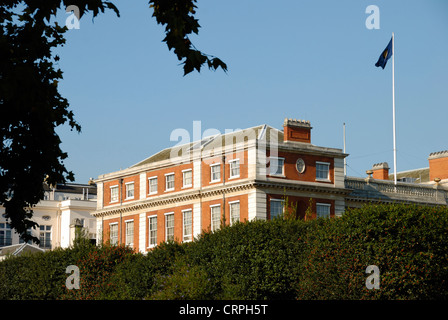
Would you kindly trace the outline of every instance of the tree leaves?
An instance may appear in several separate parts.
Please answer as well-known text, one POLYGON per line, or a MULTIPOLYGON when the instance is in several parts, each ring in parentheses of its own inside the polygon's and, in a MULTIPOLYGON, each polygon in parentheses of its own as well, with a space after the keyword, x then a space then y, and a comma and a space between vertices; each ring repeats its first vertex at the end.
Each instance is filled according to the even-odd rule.
MULTIPOLYGON (((52 54, 52 49, 65 43, 64 33, 68 29, 48 22, 61 4, 61 0, 29 1, 1 1, 0 23, 0 94, 1 115, 0 120, 0 204, 5 207, 5 216, 13 229, 26 241, 40 242, 37 238, 28 234, 27 230, 38 226, 32 219, 34 206, 44 198, 44 178, 48 176, 47 183, 54 185, 73 179, 73 173, 66 169, 63 162, 68 155, 60 149, 61 141, 55 130, 58 126, 68 123, 71 129, 80 132, 81 127, 76 121, 67 101, 58 91, 57 82, 62 79, 62 71, 53 64, 59 59, 52 54), (22 10, 17 9, 19 4, 23 6, 22 10)), ((72 1, 86 10, 98 7, 101 11, 112 6, 97 0, 72 1)))
POLYGON ((196 5, 195 4, 196 0, 149 0, 150 7, 154 9, 153 17, 156 18, 157 23, 165 26, 166 37, 162 40, 167 44, 169 50, 174 49, 174 52, 179 60, 184 60, 182 63, 184 67, 184 76, 190 73, 196 69, 199 73, 205 63, 210 70, 217 70, 220 66, 223 71, 227 72, 227 65, 220 59, 197 50, 191 42, 188 36, 193 33, 198 34, 200 26, 197 19, 194 18, 196 5))
MULTIPOLYGON (((65 168, 63 161, 68 156, 60 148, 61 141, 55 130, 59 126, 68 123, 71 129, 80 132, 82 128, 76 121, 67 101, 58 91, 58 83, 62 78, 62 72, 54 64, 60 58, 52 53, 52 49, 65 44, 64 35, 68 28, 50 22, 60 8, 74 6, 79 10, 79 18, 91 11, 94 17, 110 9, 119 17, 119 10, 112 2, 101 0, 0 0, 0 88, 0 204, 5 207, 5 215, 13 229, 17 231, 25 241, 32 240, 38 243, 38 239, 27 234, 27 229, 37 226, 31 220, 33 212, 32 208, 44 197, 43 180, 48 176, 47 183, 53 185, 74 179, 74 174, 65 168)), ((187 37, 191 33, 198 34, 200 26, 198 20, 194 18, 196 0, 150 0, 150 4, 154 9, 153 15, 159 24, 165 25, 166 36, 164 40, 170 50, 173 49, 178 59, 183 61, 185 75, 195 70, 199 72, 205 63, 213 71, 220 67, 226 72, 227 66, 220 59, 203 53, 196 49, 187 37)))

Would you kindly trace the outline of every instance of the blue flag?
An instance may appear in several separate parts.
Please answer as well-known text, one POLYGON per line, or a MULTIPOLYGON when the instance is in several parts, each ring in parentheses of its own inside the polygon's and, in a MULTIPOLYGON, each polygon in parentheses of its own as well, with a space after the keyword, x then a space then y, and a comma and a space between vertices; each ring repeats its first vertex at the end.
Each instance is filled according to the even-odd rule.
POLYGON ((381 54, 378 60, 375 65, 376 67, 380 67, 380 66, 384 69, 386 65, 387 62, 392 55, 393 54, 392 43, 392 38, 389 43, 382 53, 381 54))

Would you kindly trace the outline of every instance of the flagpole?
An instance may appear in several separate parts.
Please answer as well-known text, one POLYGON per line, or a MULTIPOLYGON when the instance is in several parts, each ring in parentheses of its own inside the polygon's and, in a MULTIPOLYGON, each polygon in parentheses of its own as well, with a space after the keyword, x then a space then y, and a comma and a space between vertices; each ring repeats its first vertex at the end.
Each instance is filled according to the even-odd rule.
POLYGON ((392 33, 392 90, 393 110, 393 142, 394 162, 394 183, 396 186, 397 182, 397 167, 396 146, 396 128, 395 121, 396 123, 395 116, 395 89, 394 68, 394 59, 395 55, 394 38, 394 33, 392 33))
MULTIPOLYGON (((346 130, 345 121, 343 124, 343 151, 345 155, 346 152, 346 130)), ((347 165, 346 162, 346 157, 344 157, 344 177, 345 177, 347 173, 346 170, 347 165)))

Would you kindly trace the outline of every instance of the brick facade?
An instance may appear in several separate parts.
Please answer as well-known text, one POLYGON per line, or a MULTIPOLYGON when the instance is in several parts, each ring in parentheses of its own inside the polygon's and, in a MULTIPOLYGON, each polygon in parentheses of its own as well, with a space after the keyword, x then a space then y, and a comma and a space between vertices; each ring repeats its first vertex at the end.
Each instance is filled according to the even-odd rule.
POLYGON ((202 233, 218 227, 224 222, 227 226, 237 218, 241 222, 253 219, 271 219, 271 200, 281 199, 286 195, 291 202, 297 204, 296 218, 303 219, 311 199, 313 204, 311 208, 312 218, 316 218, 317 204, 326 209, 331 218, 343 212, 345 195, 343 169, 342 164, 345 156, 340 149, 320 147, 311 144, 309 122, 285 121, 284 132, 265 125, 211 138, 179 148, 184 154, 180 157, 170 157, 173 153, 168 149, 160 152, 127 169, 100 176, 96 182, 102 192, 100 196, 103 201, 98 203, 98 207, 94 215, 102 228, 97 229, 105 242, 111 239, 110 225, 118 224, 118 243, 126 242, 126 221, 130 219, 134 220, 134 250, 145 252, 164 241, 170 236, 175 241, 190 241, 202 233), (270 171, 271 156, 284 159, 280 175, 272 175, 270 171), (134 183, 134 199, 126 199, 125 183, 134 183), (167 190, 166 176, 174 173, 173 189, 167 190), (119 186, 119 198, 111 201, 111 191, 115 186, 119 186), (151 192, 151 178, 157 178, 157 192, 151 192), (183 175, 188 170, 189 186, 184 186, 183 175), (191 146, 199 143, 206 148, 191 151, 191 146), (299 172, 297 164, 299 160, 302 165, 299 172), (224 146, 223 141, 232 143, 224 146), (321 173, 316 172, 319 164, 321 173))

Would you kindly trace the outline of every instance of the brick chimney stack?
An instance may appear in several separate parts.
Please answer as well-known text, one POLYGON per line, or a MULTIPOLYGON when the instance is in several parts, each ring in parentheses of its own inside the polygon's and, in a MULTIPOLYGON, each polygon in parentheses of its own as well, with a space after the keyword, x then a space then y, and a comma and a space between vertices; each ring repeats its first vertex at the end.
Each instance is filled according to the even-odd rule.
POLYGON ((434 181, 435 178, 446 179, 448 179, 448 150, 443 151, 430 153, 430 154, 428 158, 429 162, 429 177, 430 181, 434 181))
POLYGON ((310 125, 310 121, 294 119, 285 118, 283 126, 284 128, 284 142, 296 142, 311 143, 311 131, 312 127, 310 125))
POLYGON ((372 178, 374 179, 383 180, 389 180, 389 169, 390 169, 387 162, 382 162, 384 163, 378 163, 373 165, 372 169, 371 169, 373 172, 372 178))

